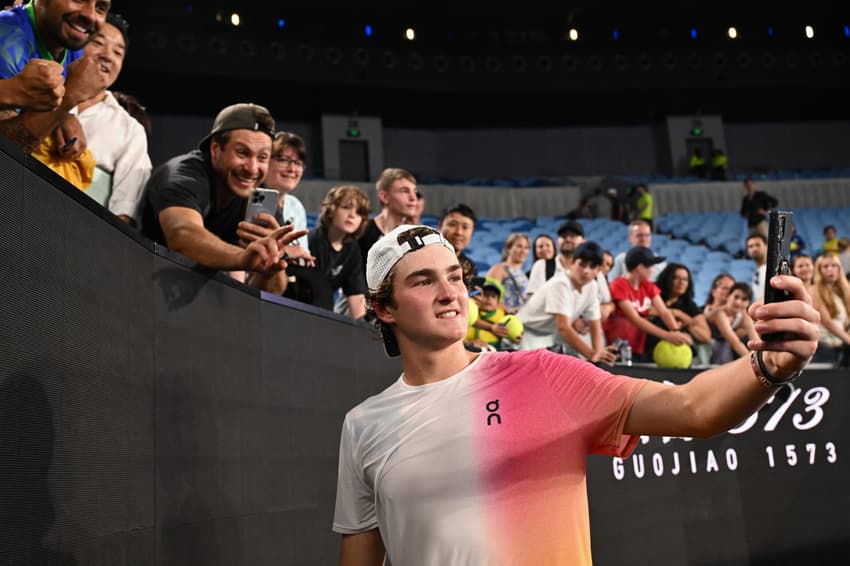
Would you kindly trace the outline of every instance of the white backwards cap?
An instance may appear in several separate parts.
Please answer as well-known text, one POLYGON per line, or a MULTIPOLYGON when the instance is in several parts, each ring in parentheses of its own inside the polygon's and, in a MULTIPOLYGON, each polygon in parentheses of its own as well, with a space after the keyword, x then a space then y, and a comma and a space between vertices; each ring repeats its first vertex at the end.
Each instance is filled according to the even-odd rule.
POLYGON ((377 290, 392 269, 401 258, 410 251, 414 251, 428 245, 441 245, 455 253, 454 247, 438 232, 431 227, 404 224, 397 227, 376 241, 368 251, 366 266, 366 279, 369 290, 373 292, 377 290), (399 235, 415 228, 425 228, 431 232, 424 235, 411 237, 403 243, 398 243, 399 235))

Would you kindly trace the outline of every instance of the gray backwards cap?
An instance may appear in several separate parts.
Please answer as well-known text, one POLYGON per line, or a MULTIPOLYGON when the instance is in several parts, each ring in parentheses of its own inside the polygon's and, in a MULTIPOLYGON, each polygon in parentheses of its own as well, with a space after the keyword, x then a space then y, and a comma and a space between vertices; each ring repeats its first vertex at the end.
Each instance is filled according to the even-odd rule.
POLYGON ((199 149, 206 150, 209 146, 212 137, 221 132, 242 129, 261 131, 273 139, 275 126, 274 119, 265 107, 251 103, 239 103, 227 107, 220 111, 215 120, 211 132, 198 143, 199 149))

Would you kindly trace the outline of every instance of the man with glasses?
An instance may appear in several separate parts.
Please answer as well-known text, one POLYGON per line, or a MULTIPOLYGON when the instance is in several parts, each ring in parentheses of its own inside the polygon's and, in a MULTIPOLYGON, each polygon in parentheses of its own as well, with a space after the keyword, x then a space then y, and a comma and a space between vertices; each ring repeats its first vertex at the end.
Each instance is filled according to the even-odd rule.
MULTIPOLYGON (((628 239, 630 243, 630 248, 638 246, 651 248, 652 236, 652 229, 650 225, 647 221, 638 219, 631 222, 628 231, 628 239)), ((628 272, 625 264, 626 250, 616 256, 613 267, 608 274, 608 280, 612 281, 618 277, 625 276, 628 272)), ((662 262, 657 264, 650 280, 654 282, 658 274, 667 266, 666 262, 662 262)))

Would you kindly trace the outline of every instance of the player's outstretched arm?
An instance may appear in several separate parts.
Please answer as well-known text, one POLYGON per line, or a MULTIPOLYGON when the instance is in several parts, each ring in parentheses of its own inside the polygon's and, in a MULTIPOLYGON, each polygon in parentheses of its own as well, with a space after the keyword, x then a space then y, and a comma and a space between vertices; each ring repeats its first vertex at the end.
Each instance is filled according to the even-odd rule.
POLYGON ((750 314, 755 321, 755 329, 760 337, 770 333, 782 333, 782 339, 767 343, 761 338, 749 341, 748 346, 755 354, 700 373, 686 384, 675 386, 648 381, 636 399, 625 425, 625 433, 630 434, 706 437, 721 433, 737 425, 759 408, 776 390, 771 381, 779 383, 793 378, 806 366, 817 348, 819 315, 801 281, 792 276, 776 276, 770 282, 775 288, 786 290, 792 295, 790 300, 764 305, 760 302, 751 306, 750 314), (762 359, 761 368, 758 362, 759 355, 762 359))

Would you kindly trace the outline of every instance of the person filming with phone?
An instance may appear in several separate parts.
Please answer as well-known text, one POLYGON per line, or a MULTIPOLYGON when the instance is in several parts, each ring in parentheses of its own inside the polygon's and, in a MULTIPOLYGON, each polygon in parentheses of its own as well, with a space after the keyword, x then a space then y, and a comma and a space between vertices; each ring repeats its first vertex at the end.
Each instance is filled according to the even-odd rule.
POLYGON ((151 239, 209 268, 232 272, 234 278, 266 291, 279 294, 285 291, 287 283, 285 246, 307 232, 293 230, 292 226, 281 227, 241 248, 237 231, 239 223, 244 219, 247 203, 267 173, 275 126, 274 120, 266 108, 251 103, 240 103, 226 107, 216 117, 211 133, 202 139, 197 149, 173 158, 155 169, 146 185, 142 232, 151 239))

